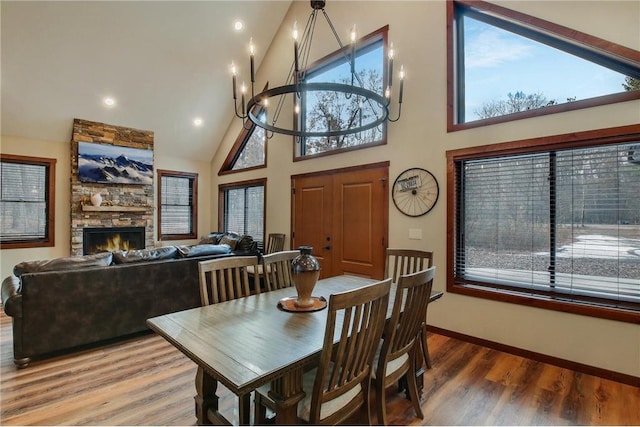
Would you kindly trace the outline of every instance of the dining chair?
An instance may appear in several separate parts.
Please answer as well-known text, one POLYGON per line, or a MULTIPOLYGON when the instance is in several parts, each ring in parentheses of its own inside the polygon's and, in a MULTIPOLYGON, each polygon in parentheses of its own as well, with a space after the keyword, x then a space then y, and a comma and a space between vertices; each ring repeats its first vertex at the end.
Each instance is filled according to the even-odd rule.
POLYGON ((239 256, 235 257, 228 257, 202 261, 198 263, 200 279, 201 302, 202 306, 217 303, 248 296, 251 294, 252 290, 257 293, 260 293, 259 278, 256 274, 250 277, 246 269, 250 266, 254 268, 258 265, 258 259, 254 256, 239 256))
MULTIPOLYGON (((201 299, 201 306, 219 303, 251 295, 251 289, 254 289, 256 293, 260 293, 259 279, 258 275, 248 275, 247 267, 257 267, 259 259, 255 256, 236 256, 202 261, 198 263, 201 299)), ((196 389, 205 387, 204 379, 205 373, 202 367, 198 366, 196 374, 196 389)), ((247 394, 241 398, 243 406, 249 407, 251 396, 247 394)), ((202 414, 198 417, 208 418, 208 414, 202 414)), ((214 390, 219 386, 216 380, 214 390)), ((196 400, 202 399, 197 395, 196 400)))
POLYGON ((379 424, 387 425, 385 390, 406 375, 409 397, 418 417, 424 418, 420 405, 415 372, 422 327, 426 315, 436 267, 414 273, 400 276, 396 289, 391 318, 386 324, 379 353, 377 353, 372 377, 376 398, 376 411, 379 424))
POLYGON ((285 238, 285 234, 281 233, 270 233, 268 236, 268 240, 267 245, 265 248, 265 254, 271 254, 276 252, 280 252, 284 250, 285 238))
POLYGON ((262 258, 262 271, 265 290, 268 291, 294 286, 292 275, 291 261, 301 253, 298 251, 283 251, 265 255, 262 258))
MULTIPOLYGON (((429 268, 433 266, 433 252, 420 250, 408 249, 387 248, 386 252, 385 273, 384 277, 391 277, 393 283, 398 283, 399 276, 414 273, 429 268)), ((432 367, 427 342, 427 334, 426 317, 422 326, 421 346, 425 364, 428 369, 432 367)))
MULTIPOLYGON (((365 411, 368 423, 371 424, 371 415, 369 394, 373 361, 385 324, 391 280, 387 279, 357 289, 330 295, 327 310, 327 317, 323 345, 318 366, 304 373, 302 380, 305 396, 298 404, 297 409, 298 421, 310 424, 337 424, 345 421, 360 411, 365 411)), ((266 424, 266 407, 275 412, 275 402, 268 396, 269 385, 255 391, 255 424, 266 424)))
MULTIPOLYGON (((278 252, 283 251, 284 247, 285 239, 285 234, 281 233, 269 233, 267 243, 264 248, 264 254, 270 254, 278 252)), ((257 267, 251 266, 247 267, 247 270, 250 276, 254 275, 263 276, 263 264, 261 263, 256 266, 257 267)))

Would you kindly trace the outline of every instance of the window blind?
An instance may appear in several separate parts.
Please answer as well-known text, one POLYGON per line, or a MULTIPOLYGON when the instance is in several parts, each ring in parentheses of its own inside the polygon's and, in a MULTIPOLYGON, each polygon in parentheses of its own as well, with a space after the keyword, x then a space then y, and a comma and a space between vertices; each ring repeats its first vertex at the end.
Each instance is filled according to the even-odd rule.
POLYGON ((1 242, 21 240, 43 239, 47 237, 47 180, 48 172, 46 166, 2 161, 0 170, 1 204, 1 242))
POLYGON ((533 154, 459 161, 457 165, 457 190, 455 267, 455 281, 485 288, 526 292, 592 303, 615 304, 619 302, 640 302, 640 176, 640 164, 633 159, 634 144, 611 144, 606 146, 543 152, 533 154))
POLYGON ((193 231, 193 188, 192 179, 188 177, 167 176, 163 175, 161 179, 161 226, 162 234, 171 235, 191 234, 193 231))
POLYGON ((227 189, 225 193, 224 232, 234 232, 241 235, 244 234, 252 236, 255 241, 260 242, 264 242, 264 185, 227 189))

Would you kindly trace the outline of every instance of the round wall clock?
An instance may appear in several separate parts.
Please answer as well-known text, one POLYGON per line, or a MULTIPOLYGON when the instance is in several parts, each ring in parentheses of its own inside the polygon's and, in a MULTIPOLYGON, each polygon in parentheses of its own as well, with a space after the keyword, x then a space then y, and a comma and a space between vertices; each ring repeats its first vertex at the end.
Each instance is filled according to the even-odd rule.
POLYGON ((410 168, 401 173, 396 179, 392 188, 392 195, 393 201, 397 209, 404 214, 411 217, 416 217, 424 215, 430 211, 436 203, 439 195, 439 187, 436 178, 427 170, 420 168, 410 168))

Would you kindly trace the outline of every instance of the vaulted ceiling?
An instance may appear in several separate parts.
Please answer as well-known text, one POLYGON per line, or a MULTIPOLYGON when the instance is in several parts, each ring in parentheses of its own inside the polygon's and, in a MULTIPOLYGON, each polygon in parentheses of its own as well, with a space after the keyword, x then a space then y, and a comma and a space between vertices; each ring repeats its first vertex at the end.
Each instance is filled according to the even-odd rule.
POLYGON ((230 63, 245 61, 249 37, 259 40, 262 48, 255 56, 258 64, 286 14, 292 1, 77 1, 65 2, 49 1, 34 2, 0 1, 1 26, 1 134, 61 142, 70 140, 73 117, 121 126, 154 131, 156 148, 168 156, 197 160, 211 160, 232 117, 230 63), (233 25, 237 19, 244 21, 245 30, 235 32, 233 25), (115 105, 109 108, 103 104, 104 97, 114 97, 115 105), (192 123, 197 116, 204 122, 198 127, 192 123))

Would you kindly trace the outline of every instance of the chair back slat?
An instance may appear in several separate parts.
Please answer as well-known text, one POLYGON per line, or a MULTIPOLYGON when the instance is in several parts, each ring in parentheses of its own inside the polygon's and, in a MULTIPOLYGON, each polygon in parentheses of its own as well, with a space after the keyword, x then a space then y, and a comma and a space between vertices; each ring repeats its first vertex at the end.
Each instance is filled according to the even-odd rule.
POLYGON ((283 251, 265 255, 262 258, 262 271, 265 289, 268 291, 294 286, 292 275, 291 261, 299 255, 299 251, 283 251))
POLYGON ((388 248, 386 252, 385 273, 385 277, 390 277, 393 283, 398 283, 400 276, 416 272, 430 268, 433 264, 433 252, 409 249, 398 249, 388 248))
POLYGON ((368 408, 369 388, 373 359, 384 328, 388 303, 391 280, 387 279, 368 286, 349 291, 331 295, 329 299, 327 318, 323 348, 313 388, 309 424, 334 424, 345 420, 363 406, 368 408), (354 398, 346 402, 344 406, 322 420, 320 416, 323 404, 338 398, 355 389, 360 386, 354 398))
POLYGON ((203 306, 226 301, 243 297, 250 295, 252 291, 256 293, 260 293, 259 281, 259 277, 255 275, 250 276, 247 271, 247 267, 252 266, 256 270, 258 263, 257 257, 253 256, 242 256, 238 257, 229 257, 202 261, 198 263, 200 282, 201 303, 203 306))

